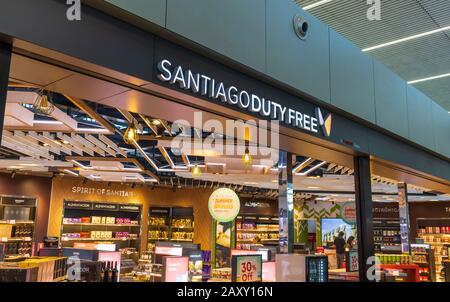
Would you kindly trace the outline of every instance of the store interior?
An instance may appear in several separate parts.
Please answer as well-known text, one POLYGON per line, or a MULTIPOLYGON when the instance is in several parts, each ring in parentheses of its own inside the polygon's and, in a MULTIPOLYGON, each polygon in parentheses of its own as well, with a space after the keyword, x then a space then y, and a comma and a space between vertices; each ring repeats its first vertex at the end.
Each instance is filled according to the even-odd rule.
MULTIPOLYGON (((20 68, 13 68, 9 86, 0 152, 0 281, 70 281, 70 270, 74 255, 78 256, 84 269, 74 272, 78 281, 96 282, 139 281, 234 281, 232 257, 242 255, 261 255, 261 281, 359 281, 358 266, 358 233, 356 222, 355 183, 352 162, 340 162, 323 150, 316 153, 308 149, 292 156, 292 189, 294 224, 293 252, 290 259, 279 252, 280 226, 279 218, 280 166, 277 159, 250 152, 251 139, 233 140, 233 148, 244 147, 244 154, 222 155, 209 148, 182 153, 171 144, 185 130, 167 118, 170 113, 154 115, 107 105, 107 100, 96 102, 69 96, 70 89, 46 82, 37 77, 25 83, 20 68), (240 210, 236 218, 229 222, 217 222, 209 213, 208 204, 211 193, 220 188, 231 189, 240 199, 240 210), (342 261, 337 259, 335 241, 341 231, 345 242, 345 256, 342 261), (291 269, 280 267, 277 258, 291 263, 291 269), (53 268, 44 272, 45 265, 53 268)), ((414 184, 407 184, 407 197, 409 204, 411 252, 406 255, 401 250, 399 207, 399 182, 385 177, 372 175, 374 239, 375 250, 381 261, 383 281, 444 281, 450 243, 450 195, 414 184)), ((186 137, 201 139, 227 139, 223 134, 192 127, 186 137)), ((169 106, 154 111, 159 113, 173 109, 169 106)), ((64 80, 65 76, 55 71, 51 74, 64 80)), ((91 83, 87 91, 95 90, 91 83)), ((98 90, 107 88, 98 84, 98 90)))

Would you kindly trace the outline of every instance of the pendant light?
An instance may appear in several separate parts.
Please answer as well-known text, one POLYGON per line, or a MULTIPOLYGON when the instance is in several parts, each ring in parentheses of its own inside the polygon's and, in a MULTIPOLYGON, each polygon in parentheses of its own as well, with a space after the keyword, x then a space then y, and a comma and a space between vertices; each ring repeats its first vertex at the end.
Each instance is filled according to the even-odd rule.
POLYGON ((246 147, 244 155, 242 157, 242 162, 246 165, 251 165, 252 163, 252 157, 249 151, 249 149, 250 148, 246 147))
POLYGON ((193 177, 199 177, 201 174, 201 170, 198 166, 197 163, 192 170, 191 173, 193 177))
POLYGON ((33 108, 40 113, 46 115, 50 115, 55 110, 55 106, 53 105, 51 101, 51 97, 48 91, 44 90, 41 90, 38 96, 33 105, 33 108))
POLYGON ((134 143, 139 141, 138 130, 136 126, 134 121, 132 121, 129 126, 126 130, 123 137, 125 143, 130 144, 130 145, 134 143))

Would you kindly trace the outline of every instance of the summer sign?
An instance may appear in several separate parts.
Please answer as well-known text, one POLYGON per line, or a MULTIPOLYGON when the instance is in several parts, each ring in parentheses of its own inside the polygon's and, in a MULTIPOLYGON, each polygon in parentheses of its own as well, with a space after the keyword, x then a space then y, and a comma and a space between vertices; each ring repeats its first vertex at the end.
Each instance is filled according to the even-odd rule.
POLYGON ((234 220, 238 214, 240 210, 240 202, 239 198, 236 193, 232 190, 227 188, 220 188, 213 192, 209 199, 208 206, 209 211, 212 217, 216 220, 220 222, 228 222, 234 220))

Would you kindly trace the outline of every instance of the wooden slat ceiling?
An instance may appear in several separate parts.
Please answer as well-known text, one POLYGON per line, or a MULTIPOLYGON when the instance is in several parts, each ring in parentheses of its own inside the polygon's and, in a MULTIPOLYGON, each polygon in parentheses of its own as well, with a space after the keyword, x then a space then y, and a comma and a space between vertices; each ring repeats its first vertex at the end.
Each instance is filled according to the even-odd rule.
MULTIPOLYGON (((414 35, 450 26, 450 0, 381 0, 381 21, 369 21, 366 16, 369 7, 366 0, 332 0, 332 1, 309 10, 309 12, 351 41, 362 49, 414 35)), ((407 81, 416 80, 438 75, 450 73, 450 30, 383 48, 378 49, 368 52, 375 58, 407 81)), ((450 77, 415 84, 415 86, 450 112, 450 77)), ((318 0, 294 0, 302 7, 318 2, 318 0)))

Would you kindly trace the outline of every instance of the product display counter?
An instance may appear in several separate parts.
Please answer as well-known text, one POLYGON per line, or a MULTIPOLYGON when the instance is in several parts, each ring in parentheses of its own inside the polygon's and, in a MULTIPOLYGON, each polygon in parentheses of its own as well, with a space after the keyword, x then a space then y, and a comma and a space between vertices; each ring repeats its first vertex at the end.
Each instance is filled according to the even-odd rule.
POLYGON ((16 259, 13 261, 0 263, 0 282, 60 282, 66 280, 67 274, 67 257, 27 257, 29 258, 16 259))

